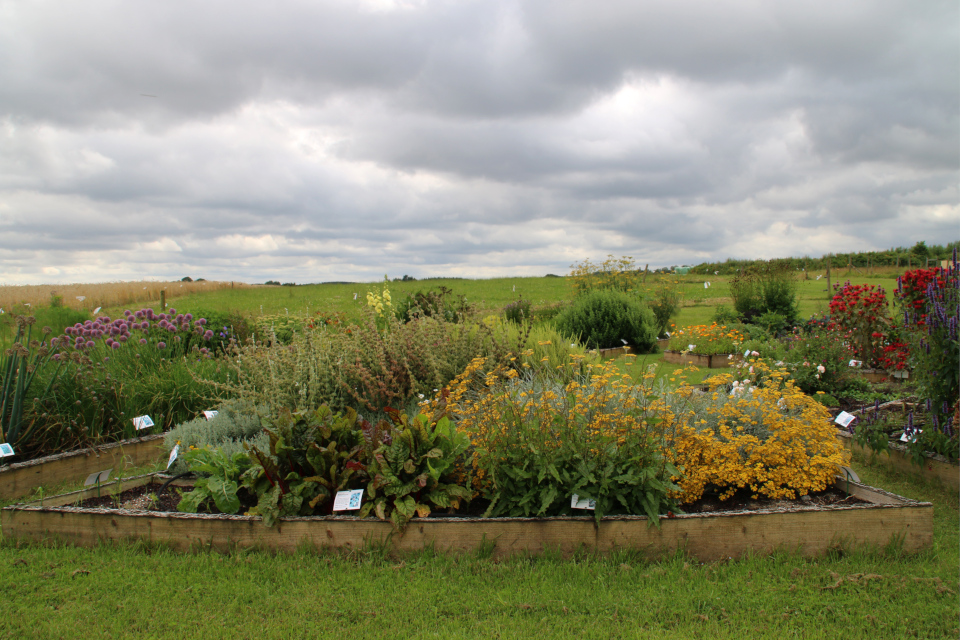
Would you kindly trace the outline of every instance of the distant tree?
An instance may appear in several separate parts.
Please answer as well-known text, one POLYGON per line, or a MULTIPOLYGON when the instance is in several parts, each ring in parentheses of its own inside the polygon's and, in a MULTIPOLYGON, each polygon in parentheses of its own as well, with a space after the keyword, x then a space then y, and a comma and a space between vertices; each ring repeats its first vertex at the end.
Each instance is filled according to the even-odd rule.
POLYGON ((181 282, 193 282, 193 280, 191 277, 187 276, 186 276, 181 279, 181 282))

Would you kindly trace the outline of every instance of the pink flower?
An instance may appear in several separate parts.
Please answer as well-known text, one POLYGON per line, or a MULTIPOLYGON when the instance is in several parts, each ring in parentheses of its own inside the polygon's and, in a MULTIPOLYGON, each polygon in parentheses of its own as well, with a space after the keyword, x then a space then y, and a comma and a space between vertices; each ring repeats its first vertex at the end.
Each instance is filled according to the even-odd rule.
POLYGON ((822 374, 823 373, 825 373, 825 367, 822 365, 818 365, 817 368, 818 372, 822 374))

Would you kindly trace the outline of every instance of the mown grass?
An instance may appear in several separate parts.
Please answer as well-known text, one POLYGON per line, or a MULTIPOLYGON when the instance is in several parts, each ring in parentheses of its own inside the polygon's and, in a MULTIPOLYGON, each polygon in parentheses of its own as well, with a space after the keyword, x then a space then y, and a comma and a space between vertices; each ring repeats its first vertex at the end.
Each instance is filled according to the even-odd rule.
POLYGON ((838 551, 808 560, 786 550, 773 555, 702 564, 680 554, 654 563, 626 551, 604 558, 585 553, 568 560, 550 554, 497 561, 477 554, 449 558, 428 551, 395 557, 376 547, 345 555, 307 550, 288 555, 259 551, 177 553, 163 547, 138 544, 107 544, 91 549, 3 542, 0 547, 0 637, 33 638, 194 637, 215 638, 386 637, 419 638, 529 637, 628 638, 957 638, 958 530, 960 519, 956 493, 858 459, 854 465, 866 483, 936 504, 934 545, 919 554, 901 554, 894 548, 838 551))

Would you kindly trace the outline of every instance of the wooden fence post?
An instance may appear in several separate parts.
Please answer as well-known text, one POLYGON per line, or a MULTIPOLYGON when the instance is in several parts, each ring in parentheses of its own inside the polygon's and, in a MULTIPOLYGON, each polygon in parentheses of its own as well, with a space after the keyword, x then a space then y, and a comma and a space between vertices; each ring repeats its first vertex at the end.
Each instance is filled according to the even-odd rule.
POLYGON ((160 294, 160 302, 161 312, 165 311, 166 306, 165 297, 165 291, 161 289, 160 294))
POLYGON ((828 298, 830 297, 831 287, 831 266, 832 258, 831 254, 828 254, 826 259, 827 261, 826 272, 827 284, 828 288, 827 290, 828 294, 828 298))

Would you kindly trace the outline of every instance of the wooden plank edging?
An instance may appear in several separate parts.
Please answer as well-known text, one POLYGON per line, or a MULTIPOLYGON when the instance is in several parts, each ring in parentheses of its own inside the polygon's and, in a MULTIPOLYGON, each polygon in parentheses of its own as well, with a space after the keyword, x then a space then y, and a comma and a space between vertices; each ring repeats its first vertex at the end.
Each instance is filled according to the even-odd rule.
MULTIPOLYGON (((660 528, 650 526, 646 516, 608 516, 596 525, 592 517, 510 518, 415 518, 401 535, 388 522, 344 516, 282 518, 274 528, 263 527, 260 517, 151 512, 116 509, 82 509, 70 506, 18 505, 4 508, 0 514, 4 536, 36 540, 56 538, 80 546, 93 546, 104 540, 137 539, 163 543, 184 551, 196 545, 221 550, 243 547, 265 547, 291 552, 302 544, 351 550, 375 544, 389 544, 394 551, 410 551, 431 547, 441 552, 460 553, 491 545, 495 556, 556 550, 566 556, 584 548, 604 553, 623 548, 638 549, 650 557, 661 557, 681 548, 695 558, 707 561, 784 549, 815 557, 836 545, 884 545, 896 540, 906 552, 918 551, 933 543, 933 506, 838 478, 836 486, 870 502, 865 504, 810 506, 660 517, 660 528)), ((132 482, 161 482, 157 478, 141 477, 132 482)), ((62 496, 74 500, 84 491, 62 496)))
POLYGON ((81 481, 94 472, 113 468, 117 472, 159 460, 165 455, 163 444, 164 434, 156 434, 91 448, 63 453, 23 462, 0 466, 0 500, 13 500, 30 494, 39 487, 57 487, 66 482, 81 481))
POLYGON ((742 360, 742 356, 735 354, 723 354, 707 355, 685 352, 665 350, 663 354, 663 360, 668 363, 675 364, 690 364, 698 367, 711 368, 727 368, 731 367, 742 360))
POLYGON ((837 437, 843 443, 844 447, 855 453, 859 453, 874 459, 878 459, 888 466, 909 474, 919 475, 924 478, 938 480, 949 489, 960 492, 960 463, 950 461, 942 456, 935 454, 927 454, 922 467, 915 464, 906 447, 896 443, 888 444, 887 455, 879 454, 871 449, 862 447, 856 442, 851 434, 838 430, 837 437))

